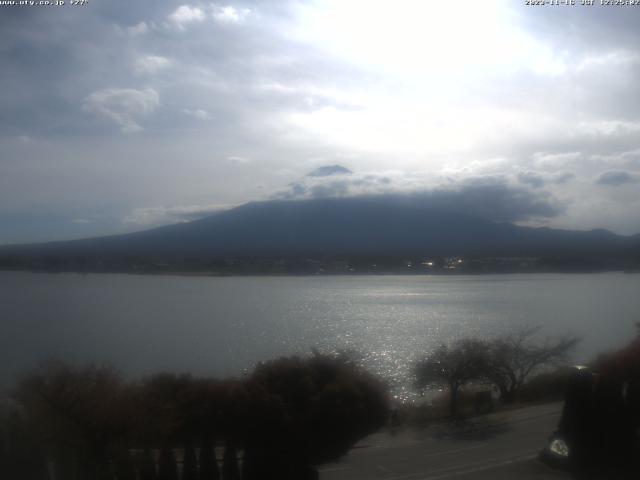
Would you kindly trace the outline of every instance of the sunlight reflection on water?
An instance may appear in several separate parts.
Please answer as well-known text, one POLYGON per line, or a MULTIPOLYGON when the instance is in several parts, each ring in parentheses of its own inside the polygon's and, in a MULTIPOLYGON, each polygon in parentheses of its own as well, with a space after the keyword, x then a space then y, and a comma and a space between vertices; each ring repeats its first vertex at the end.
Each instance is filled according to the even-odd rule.
POLYGON ((545 335, 578 334, 584 337, 576 359, 586 359, 604 349, 624 343, 634 332, 634 322, 640 318, 640 275, 610 274, 574 275, 508 275, 431 277, 405 276, 283 277, 184 277, 111 275, 41 274, 0 272, 0 303, 3 307, 3 334, 0 338, 0 377, 6 386, 14 375, 32 367, 37 360, 51 356, 72 361, 112 362, 131 375, 148 374, 159 370, 188 371, 203 375, 238 375, 256 363, 282 354, 309 353, 313 347, 325 351, 356 350, 366 367, 385 376, 401 398, 412 398, 411 367, 417 357, 433 350, 438 344, 466 336, 491 337, 529 325, 543 325, 545 335))

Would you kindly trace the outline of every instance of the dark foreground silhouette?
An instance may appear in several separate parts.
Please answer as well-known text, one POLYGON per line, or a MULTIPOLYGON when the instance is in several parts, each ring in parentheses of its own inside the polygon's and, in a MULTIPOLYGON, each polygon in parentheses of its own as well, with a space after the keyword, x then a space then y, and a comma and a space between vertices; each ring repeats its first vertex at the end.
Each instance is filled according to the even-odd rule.
POLYGON ((111 368, 90 367, 78 368, 62 364, 50 364, 23 380, 17 388, 12 400, 3 409, 0 469, 3 478, 27 480, 113 480, 161 480, 264 479, 301 480, 318 478, 315 465, 338 458, 349 450, 357 440, 381 427, 386 421, 388 409, 387 396, 383 384, 367 372, 336 358, 316 354, 308 358, 282 358, 258 365, 250 376, 242 380, 220 380, 161 374, 133 383, 126 382, 111 368))
POLYGON ((571 471, 573 478, 582 479, 640 479, 640 337, 622 350, 600 357, 592 369, 582 369, 576 372, 568 385, 561 420, 552 441, 557 444, 543 457, 571 471))

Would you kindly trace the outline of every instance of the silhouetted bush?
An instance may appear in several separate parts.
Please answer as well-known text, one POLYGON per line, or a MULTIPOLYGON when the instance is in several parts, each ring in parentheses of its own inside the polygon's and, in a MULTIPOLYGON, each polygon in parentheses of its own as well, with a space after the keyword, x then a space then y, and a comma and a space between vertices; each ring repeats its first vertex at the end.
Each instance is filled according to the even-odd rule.
POLYGON ((10 402, 0 401, 0 470, 2 478, 32 480, 42 480, 47 478, 46 462, 45 455, 33 424, 29 423, 28 419, 18 406, 10 402))
POLYGON ((240 480, 240 474, 237 459, 237 449, 233 443, 228 443, 225 448, 223 459, 223 464, 222 471, 224 480, 240 480))
POLYGON ((41 366, 37 371, 22 380, 13 394, 24 409, 25 414, 37 437, 44 440, 41 444, 41 448, 58 459, 56 468, 60 470, 58 478, 70 477, 68 472, 79 471, 81 477, 89 480, 103 476, 108 469, 109 447, 121 441, 127 434, 127 416, 123 414, 125 402, 124 385, 118 373, 109 367, 90 366, 79 368, 56 362, 51 362, 41 366))
POLYGON ((178 471, 176 462, 174 454, 171 448, 165 445, 160 451, 158 462, 158 480, 178 480, 178 471))
POLYGON ((214 450, 211 443, 210 438, 206 437, 203 442, 199 454, 199 480, 219 480, 220 476, 219 469, 214 450))
MULTIPOLYGON (((31 439, 31 447, 40 450, 40 461, 46 456, 54 459, 57 478, 71 478, 77 470, 83 480, 99 479, 116 473, 121 480, 133 479, 135 462, 140 480, 176 480, 178 472, 172 449, 184 446, 182 480, 215 480, 221 476, 212 450, 215 441, 226 444, 222 471, 224 480, 239 478, 238 448, 244 450, 245 478, 306 479, 316 475, 310 466, 337 458, 348 451, 357 440, 385 424, 388 407, 384 385, 371 375, 341 359, 316 354, 308 358, 282 358, 259 365, 251 376, 242 381, 225 381, 164 373, 126 384, 113 369, 93 366, 79 368, 59 363, 49 363, 20 382, 14 396, 25 415, 20 430, 31 439), (195 446, 202 446, 198 470, 195 446), (156 464, 151 451, 161 449, 156 464), (134 462, 130 453, 140 448, 134 462)), ((7 465, 8 454, 2 449, 0 459, 7 465)))
MULTIPOLYGON (((248 381, 248 389, 253 408, 251 414, 253 428, 248 432, 247 447, 250 457, 252 449, 270 453, 269 463, 278 463, 277 459, 286 456, 306 465, 334 460, 347 452, 356 441, 384 425, 388 414, 388 401, 385 387, 379 380, 363 370, 332 357, 316 354, 308 358, 291 357, 278 359, 258 365, 248 381)), ((286 478, 284 471, 282 477, 286 478)))
POLYGON ((194 449, 193 445, 190 441, 186 443, 184 448, 183 467, 182 473, 181 480, 198 480, 197 461, 196 453, 194 449))
POLYGON ((518 399, 524 402, 559 401, 563 399, 571 376, 574 370, 574 367, 563 367, 546 372, 541 373, 533 377, 520 388, 518 399))
POLYGON ((156 480, 157 478, 155 467, 155 463, 150 449, 145 448, 139 460, 139 472, 140 480, 156 480))
POLYGON ((136 476, 135 465, 132 457, 129 451, 125 448, 119 448, 115 456, 115 472, 118 480, 136 480, 136 476))
POLYGON ((599 478, 626 479, 636 479, 640 466, 640 337, 623 349, 600 356, 591 368, 578 371, 570 378, 559 428, 559 433, 569 445, 569 460, 574 478, 585 479, 599 478))
POLYGON ((219 420, 222 415, 222 400, 227 396, 221 391, 229 387, 226 383, 211 379, 195 378, 190 375, 179 375, 167 373, 162 373, 147 378, 131 387, 135 411, 133 418, 133 428, 137 442, 159 444, 157 442, 179 444, 185 439, 200 442, 206 435, 210 436, 218 427, 219 420))

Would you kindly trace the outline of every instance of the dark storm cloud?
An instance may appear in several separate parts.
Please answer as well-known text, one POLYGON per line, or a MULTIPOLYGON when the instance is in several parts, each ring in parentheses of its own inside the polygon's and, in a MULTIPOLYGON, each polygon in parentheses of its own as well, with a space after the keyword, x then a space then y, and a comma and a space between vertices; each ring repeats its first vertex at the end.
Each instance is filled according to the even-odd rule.
POLYGON ((527 188, 515 186, 509 183, 507 177, 497 176, 472 177, 463 181, 451 182, 429 187, 400 179, 394 180, 385 176, 370 174, 357 174, 321 177, 307 177, 298 182, 291 184, 287 189, 277 193, 273 198, 283 200, 316 199, 357 196, 386 198, 426 207, 445 212, 463 213, 491 220, 504 222, 521 221, 533 218, 548 218, 555 217, 563 211, 563 207, 547 193, 542 191, 532 191, 527 188))
POLYGON ((511 222, 527 220, 533 218, 545 218, 554 217, 562 213, 562 208, 557 205, 545 195, 538 195, 528 190, 510 186, 504 183, 480 183, 474 184, 473 182, 450 190, 444 188, 417 194, 415 198, 420 199, 433 208, 466 214, 495 221, 506 222, 511 222))
POLYGON ((603 173, 597 178, 595 183, 599 185, 612 186, 618 186, 633 183, 637 183, 639 180, 637 176, 625 171, 609 171, 603 173))

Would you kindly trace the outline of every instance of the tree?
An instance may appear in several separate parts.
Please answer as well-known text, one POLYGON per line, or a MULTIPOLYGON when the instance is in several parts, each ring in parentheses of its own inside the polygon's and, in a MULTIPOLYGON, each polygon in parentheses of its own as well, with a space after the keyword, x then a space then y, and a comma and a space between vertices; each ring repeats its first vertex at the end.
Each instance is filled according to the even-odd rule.
POLYGON ((317 353, 307 358, 285 357, 259 364, 246 383, 250 406, 247 417, 251 426, 246 435, 247 467, 254 478, 304 479, 317 477, 317 473, 311 466, 336 459, 347 452, 359 439, 383 426, 388 416, 388 399, 385 385, 377 378, 365 371, 338 358, 317 353))
POLYGON ((436 349, 433 353, 417 363, 415 367, 416 383, 419 388, 423 388, 436 385, 440 386, 444 385, 449 388, 450 396, 450 416, 455 417, 458 412, 458 401, 460 388, 470 381, 482 378, 487 366, 486 344, 480 340, 470 339, 462 339, 450 346, 442 345, 436 349))
POLYGON ((195 450, 191 441, 187 441, 184 446, 183 467, 182 474, 181 476, 182 480, 198 480, 197 462, 197 458, 195 450))
POLYGON ((224 397, 221 383, 214 379, 196 378, 186 374, 160 373, 144 379, 131 388, 135 411, 132 415, 136 442, 156 447, 164 443, 177 445, 186 441, 197 443, 217 428, 216 423, 221 411, 220 400, 224 397))
POLYGON ((117 477, 118 480, 136 480, 135 464, 128 449, 125 447, 119 447, 116 453, 114 464, 117 477))
POLYGON ((124 386, 119 374, 113 368, 98 366, 75 367, 59 362, 50 362, 42 365, 36 372, 22 379, 13 395, 23 407, 30 422, 38 428, 40 438, 45 439, 49 451, 54 454, 60 466, 68 464, 72 469, 79 469, 83 477, 89 479, 97 478, 108 469, 108 452, 112 446, 126 436, 127 428, 126 420, 122 414, 124 402, 124 386))
POLYGON ((139 480, 156 480, 157 477, 155 469, 155 462, 152 454, 150 448, 145 448, 139 460, 139 480))
POLYGON ((218 465, 213 446, 211 440, 207 437, 203 442, 199 456, 199 463, 200 467, 199 472, 199 480, 218 480, 220 476, 218 465))
POLYGON ((506 335, 487 343, 488 359, 486 374, 487 378, 499 388, 502 401, 506 403, 514 402, 521 387, 532 374, 542 368, 566 360, 567 356, 580 340, 575 337, 566 337, 556 340, 536 341, 535 336, 541 327, 531 327, 511 335, 506 335))
POLYGON ((222 474, 223 479, 236 480, 240 480, 240 475, 237 460, 237 450, 234 444, 228 441, 224 451, 223 458, 223 468, 222 466, 223 476, 222 474))
POLYGON ((171 448, 165 445, 160 451, 158 462, 158 480, 178 480, 178 472, 177 465, 174 454, 171 448))
POLYGON ((3 478, 27 480, 41 480, 48 477, 46 466, 45 452, 42 451, 36 428, 30 422, 20 407, 7 399, 6 401, 0 395, 0 472, 2 472, 3 478))
POLYGON ((636 336, 629 345, 616 351, 601 354, 589 368, 582 369, 575 373, 567 389, 564 407, 558 430, 566 440, 572 453, 570 457, 574 478, 598 478, 637 479, 640 466, 640 336, 636 336))

